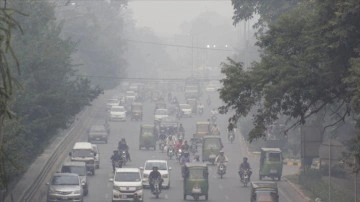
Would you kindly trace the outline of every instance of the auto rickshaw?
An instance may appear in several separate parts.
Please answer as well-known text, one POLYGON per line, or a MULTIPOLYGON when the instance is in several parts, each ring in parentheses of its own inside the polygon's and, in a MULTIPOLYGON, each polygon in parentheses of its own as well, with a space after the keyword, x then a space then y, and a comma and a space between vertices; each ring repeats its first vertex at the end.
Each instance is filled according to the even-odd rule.
POLYGON ((259 174, 259 178, 261 181, 263 177, 269 177, 273 179, 274 181, 275 177, 278 181, 281 179, 282 173, 283 164, 282 151, 278 148, 261 148, 260 167, 259 174))
POLYGON ((279 200, 278 187, 276 182, 264 181, 257 181, 251 183, 251 190, 250 201, 253 202, 279 202, 279 200))
POLYGON ((209 185, 208 176, 209 174, 207 165, 203 163, 199 163, 195 162, 197 163, 186 163, 184 169, 183 193, 183 199, 185 200, 188 195, 192 196, 195 200, 199 200, 200 196, 205 196, 205 200, 208 200, 208 195, 209 185))
POLYGON ((216 156, 218 155, 220 151, 223 147, 222 141, 220 136, 205 136, 202 140, 202 158, 203 162, 209 162, 214 165, 216 156))
POLYGON ((142 120, 143 116, 143 104, 141 103, 132 103, 131 108, 131 120, 142 120))
POLYGON ((147 150, 150 148, 152 148, 154 150, 156 150, 156 144, 157 138, 155 134, 155 126, 151 124, 142 124, 140 127, 139 145, 139 150, 143 149, 141 148, 146 148, 147 150))
POLYGON ((197 143, 201 143, 202 138, 206 136, 210 135, 210 123, 208 122, 196 122, 196 132, 197 133, 193 134, 193 139, 198 141, 197 142, 197 143))
POLYGON ((189 98, 185 101, 188 102, 186 103, 190 105, 192 109, 192 113, 195 114, 197 113, 197 100, 193 98, 189 98))

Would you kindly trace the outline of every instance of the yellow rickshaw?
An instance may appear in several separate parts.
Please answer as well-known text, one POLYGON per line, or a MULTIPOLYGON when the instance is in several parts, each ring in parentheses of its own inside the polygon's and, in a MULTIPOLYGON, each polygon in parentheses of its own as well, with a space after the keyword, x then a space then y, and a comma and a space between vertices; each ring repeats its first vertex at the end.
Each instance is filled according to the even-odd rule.
POLYGON ((141 148, 146 148, 147 150, 150 148, 152 148, 154 150, 156 150, 156 144, 157 138, 155 134, 155 126, 152 124, 142 124, 140 127, 139 145, 139 150, 143 149, 141 148))
POLYGON ((212 164, 216 163, 215 162, 215 159, 218 154, 223 147, 222 141, 220 136, 205 136, 202 140, 202 158, 203 162, 209 162, 212 164))
POLYGON ((184 172, 183 195, 183 199, 185 200, 188 195, 192 196, 195 200, 199 200, 200 196, 205 196, 205 200, 208 200, 208 195, 209 185, 208 176, 209 174, 207 165, 203 163, 199 163, 195 162, 197 163, 186 163, 185 165, 184 172))

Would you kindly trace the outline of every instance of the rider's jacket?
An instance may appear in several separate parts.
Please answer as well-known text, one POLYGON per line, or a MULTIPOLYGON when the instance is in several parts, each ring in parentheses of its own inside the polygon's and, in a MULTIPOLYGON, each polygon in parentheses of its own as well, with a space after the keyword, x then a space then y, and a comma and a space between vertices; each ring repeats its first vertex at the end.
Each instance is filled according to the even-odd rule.
POLYGON ((189 151, 190 147, 188 144, 183 144, 181 147, 182 150, 185 151, 189 151))
POLYGON ((120 161, 121 160, 121 156, 118 154, 113 154, 111 157, 111 159, 113 162, 120 161))
POLYGON ((155 179, 159 179, 157 178, 161 179, 161 175, 159 171, 152 171, 149 175, 149 182, 151 182, 155 179))
POLYGON ((216 163, 224 163, 228 162, 228 159, 225 155, 221 156, 223 155, 218 155, 215 160, 216 163))
POLYGON ((128 149, 128 145, 125 143, 119 143, 118 145, 118 149, 122 151, 124 150, 127 151, 128 149))
POLYGON ((180 164, 183 165, 186 163, 189 163, 190 162, 190 158, 188 157, 182 156, 180 160, 180 164))
POLYGON ((248 162, 244 162, 240 164, 239 170, 242 170, 251 169, 250 164, 248 162))

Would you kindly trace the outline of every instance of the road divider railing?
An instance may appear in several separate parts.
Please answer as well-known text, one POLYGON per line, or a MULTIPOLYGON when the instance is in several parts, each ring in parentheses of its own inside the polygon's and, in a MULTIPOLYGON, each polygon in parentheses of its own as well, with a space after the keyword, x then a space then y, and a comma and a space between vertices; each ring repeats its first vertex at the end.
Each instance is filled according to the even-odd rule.
POLYGON ((40 173, 34 182, 29 184, 28 188, 24 191, 20 198, 19 202, 27 202, 34 201, 33 199, 35 195, 44 184, 47 178, 52 172, 54 167, 65 159, 68 155, 67 151, 69 151, 75 142, 83 135, 85 130, 87 130, 83 128, 89 126, 94 116, 99 109, 99 104, 96 104, 101 100, 100 97, 94 101, 92 106, 88 106, 77 116, 78 121, 75 121, 70 128, 61 142, 55 148, 42 169, 40 173))

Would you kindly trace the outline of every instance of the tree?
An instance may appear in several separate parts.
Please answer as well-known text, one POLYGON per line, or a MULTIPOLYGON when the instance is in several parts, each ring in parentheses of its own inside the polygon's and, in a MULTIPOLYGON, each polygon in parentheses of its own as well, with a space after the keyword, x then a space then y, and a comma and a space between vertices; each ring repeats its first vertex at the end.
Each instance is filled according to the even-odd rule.
POLYGON ((222 72, 225 74, 226 78, 222 80, 223 87, 220 91, 220 95, 226 105, 221 108, 223 113, 235 108, 234 120, 247 115, 252 108, 257 108, 254 118, 254 128, 250 135, 250 140, 264 136, 264 131, 268 125, 277 120, 281 114, 297 120, 290 128, 303 124, 310 117, 323 110, 331 111, 335 119, 332 126, 351 114, 358 114, 358 110, 354 110, 357 105, 358 79, 353 72, 358 71, 359 61, 354 58, 359 58, 360 21, 360 2, 355 0, 348 0, 340 2, 335 2, 331 0, 305 1, 298 4, 292 9, 282 13, 275 22, 269 24, 269 30, 260 36, 257 45, 262 49, 261 60, 252 64, 249 70, 245 70, 241 62, 237 62, 230 59, 228 63, 223 64, 222 72))

